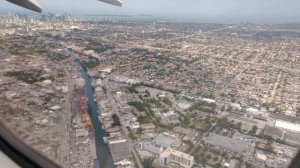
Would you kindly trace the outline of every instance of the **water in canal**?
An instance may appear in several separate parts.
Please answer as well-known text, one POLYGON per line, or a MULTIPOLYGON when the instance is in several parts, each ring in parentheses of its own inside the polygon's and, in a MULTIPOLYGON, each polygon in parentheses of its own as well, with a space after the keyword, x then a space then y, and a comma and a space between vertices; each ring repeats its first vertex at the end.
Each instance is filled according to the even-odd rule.
POLYGON ((92 80, 90 76, 88 74, 85 67, 80 60, 76 58, 76 56, 73 51, 69 50, 71 58, 73 59, 80 70, 81 74, 85 81, 86 91, 86 95, 88 99, 89 114, 91 118, 94 130, 95 135, 95 139, 96 149, 97 158, 100 164, 100 168, 113 168, 114 166, 111 154, 108 145, 104 142, 103 137, 106 137, 106 132, 102 127, 102 123, 99 121, 98 116, 98 106, 94 99, 95 92, 92 86, 92 80))

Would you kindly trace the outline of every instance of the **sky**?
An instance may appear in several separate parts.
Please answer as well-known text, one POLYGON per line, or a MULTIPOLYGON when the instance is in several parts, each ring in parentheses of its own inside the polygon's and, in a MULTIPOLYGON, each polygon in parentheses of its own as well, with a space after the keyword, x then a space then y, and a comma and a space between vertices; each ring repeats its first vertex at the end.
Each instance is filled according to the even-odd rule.
MULTIPOLYGON (((177 18, 190 18, 212 20, 234 20, 248 22, 255 21, 296 22, 300 22, 300 0, 123 0, 123 7, 118 7, 106 4, 95 0, 38 0, 43 9, 43 13, 51 12, 58 13, 82 14, 101 15, 112 15, 133 14, 146 15, 165 16, 177 18)), ((14 11, 17 12, 27 12, 27 11, 15 6, 4 0, 0 0, 0 12, 14 11)))

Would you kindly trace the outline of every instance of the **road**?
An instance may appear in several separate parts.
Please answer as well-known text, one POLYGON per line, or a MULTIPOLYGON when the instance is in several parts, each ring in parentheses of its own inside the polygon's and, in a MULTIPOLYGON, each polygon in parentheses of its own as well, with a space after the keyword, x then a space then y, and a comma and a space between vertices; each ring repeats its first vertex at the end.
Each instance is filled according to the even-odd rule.
POLYGON ((136 162, 138 166, 138 168, 143 168, 143 166, 139 156, 137 152, 135 147, 136 145, 136 143, 132 143, 131 141, 130 146, 131 152, 133 156, 133 157, 136 162))
POLYGON ((282 72, 281 70, 277 77, 277 79, 273 87, 273 90, 271 92, 271 96, 269 100, 269 103, 272 103, 274 100, 276 93, 276 91, 280 82, 281 76, 282 76, 282 72))
MULTIPOLYGON (((60 155, 63 156, 62 161, 59 162, 62 163, 63 167, 70 167, 69 159, 70 147, 70 141, 71 123, 71 117, 70 113, 71 109, 71 105, 70 92, 67 92, 69 93, 65 95, 65 99, 64 108, 63 108, 65 111, 62 115, 61 133, 61 142, 60 155)), ((65 83, 68 83, 68 87, 69 91, 74 89, 74 83, 68 70, 63 64, 60 64, 60 67, 62 67, 66 75, 67 82, 65 83)))
POLYGON ((226 83, 224 87, 216 92, 216 97, 220 97, 221 93, 225 91, 225 88, 226 90, 229 86, 233 86, 232 85, 236 80, 240 78, 240 77, 243 73, 249 66, 250 65, 245 65, 247 66, 243 66, 239 67, 241 68, 239 72, 230 82, 226 83))

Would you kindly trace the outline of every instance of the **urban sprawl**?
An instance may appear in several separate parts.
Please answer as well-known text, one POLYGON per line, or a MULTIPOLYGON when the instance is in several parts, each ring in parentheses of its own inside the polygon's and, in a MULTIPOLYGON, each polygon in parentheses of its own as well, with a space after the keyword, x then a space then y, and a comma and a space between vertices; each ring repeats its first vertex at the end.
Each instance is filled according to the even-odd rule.
POLYGON ((198 168, 202 167, 255 168, 273 167, 278 168, 287 167, 297 152, 300 141, 300 24, 283 24, 263 25, 247 23, 239 24, 216 24, 169 22, 165 21, 134 21, 132 17, 113 16, 109 17, 57 15, 49 13, 41 16, 32 16, 12 14, 0 16, 0 108, 1 120, 19 137, 29 145, 64 167, 95 167, 102 164, 97 155, 97 138, 97 123, 101 123, 101 127, 106 133, 101 139, 102 145, 108 146, 114 166, 120 168, 141 167, 171 167, 198 168), (93 116, 88 96, 92 96, 97 106, 97 117, 93 116), (93 96, 86 86, 88 81, 83 75, 83 70, 91 79, 93 96))

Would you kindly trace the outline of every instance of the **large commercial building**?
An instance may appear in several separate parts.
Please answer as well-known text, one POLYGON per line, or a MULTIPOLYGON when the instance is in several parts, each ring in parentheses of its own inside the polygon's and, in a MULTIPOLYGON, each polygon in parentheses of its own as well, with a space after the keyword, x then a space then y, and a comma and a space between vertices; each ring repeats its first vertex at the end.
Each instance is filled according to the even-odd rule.
POLYGON ((242 155, 243 154, 248 150, 248 145, 247 143, 243 141, 237 140, 227 137, 212 133, 210 133, 208 137, 204 138, 205 143, 214 146, 215 148, 219 148, 227 150, 232 152, 238 154, 242 155))
POLYGON ((164 152, 160 154, 159 159, 159 164, 163 166, 165 166, 171 163, 174 163, 179 165, 185 168, 191 168, 193 166, 194 162, 194 157, 185 153, 169 148, 167 148, 164 152))
POLYGON ((139 145, 139 149, 146 150, 157 155, 160 155, 163 151, 164 150, 163 146, 157 144, 152 142, 140 142, 139 145))
POLYGON ((288 130, 290 131, 299 133, 300 131, 300 124, 297 124, 289 122, 278 120, 275 122, 275 127, 276 127, 288 130))

